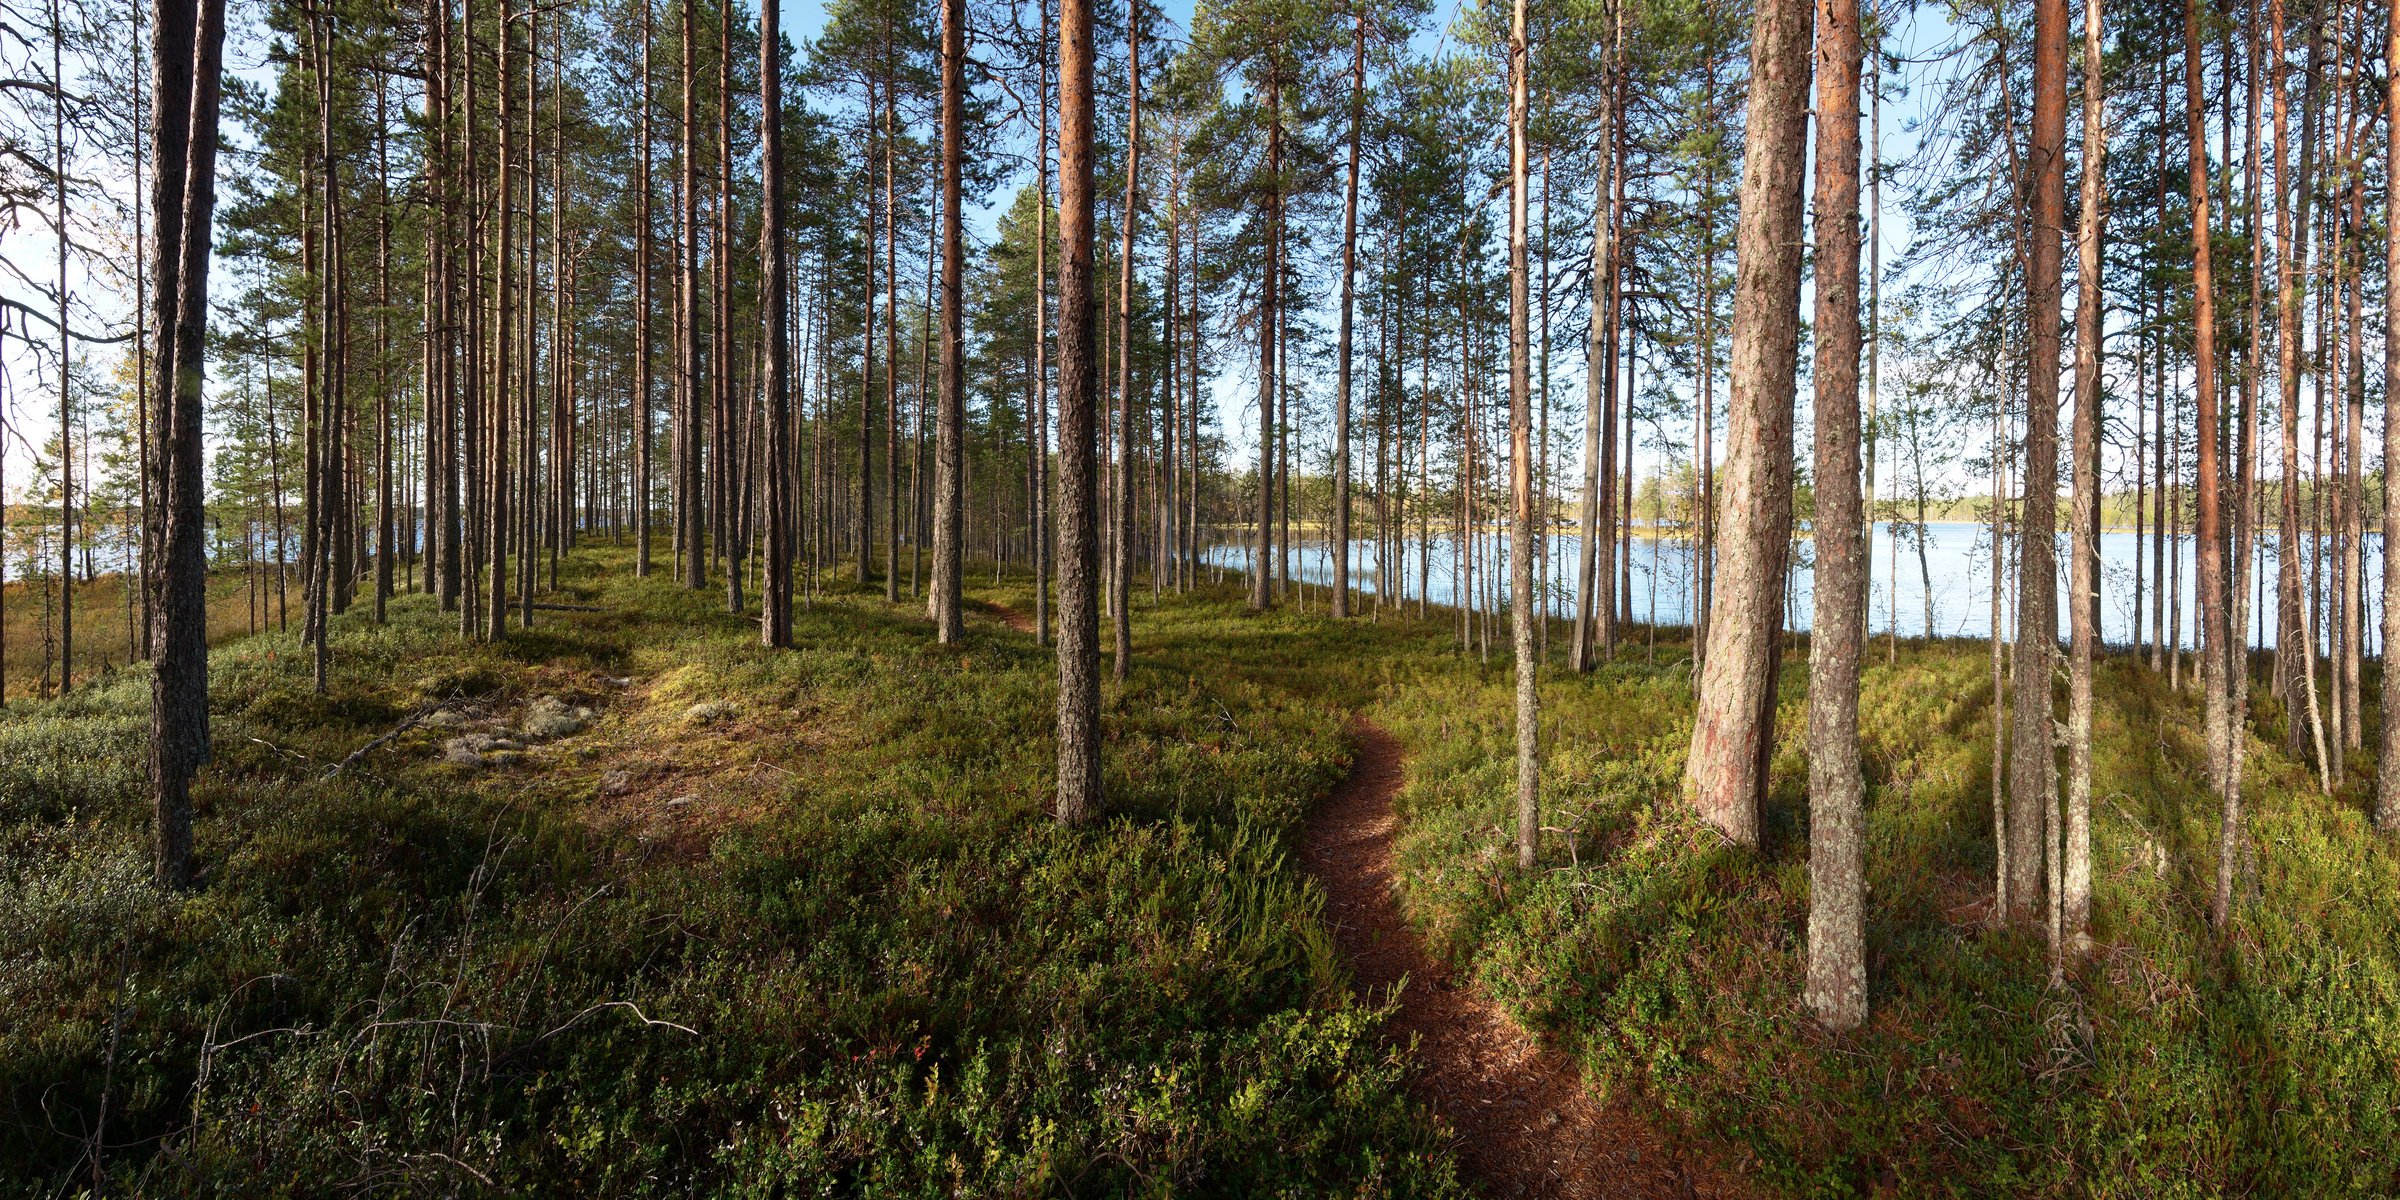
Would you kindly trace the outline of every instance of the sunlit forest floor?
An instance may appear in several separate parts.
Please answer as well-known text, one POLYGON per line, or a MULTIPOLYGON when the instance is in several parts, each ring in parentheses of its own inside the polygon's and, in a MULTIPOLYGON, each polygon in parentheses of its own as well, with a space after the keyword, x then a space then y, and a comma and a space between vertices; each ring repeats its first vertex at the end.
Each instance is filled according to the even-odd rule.
POLYGON ((1871 1023, 1839 1040, 1817 1034, 1796 1007, 1805 916, 1804 653, 1786 655, 1782 747, 1763 854, 1726 851, 1674 800, 1691 702, 1685 646, 1644 640, 1593 676, 1547 675, 1544 869, 1516 876, 1501 831, 1512 766, 1508 666, 1455 651, 1451 622, 1245 614, 1229 589, 1154 600, 1138 586, 1132 680, 1104 692, 1110 821, 1078 833, 1051 824, 1053 659, 1001 616, 1033 611, 1023 580, 977 587, 965 646, 936 648, 920 605, 841 586, 799 615, 793 653, 758 649, 754 624, 602 547, 570 558, 558 603, 495 647, 464 644, 427 597, 404 597, 379 629, 362 606, 335 623, 330 694, 316 697, 292 634, 225 642, 212 659, 216 758, 198 797, 204 891, 170 903, 149 889, 141 792, 147 677, 127 671, 62 700, 0 711, 0 1192, 317 1193, 1443 1195, 1467 1192, 1441 1127, 1402 1090, 1409 1059, 1351 994, 1293 850, 1304 813, 1343 776, 1350 714, 1370 714, 1410 749, 1400 837, 1404 906, 1437 950, 1583 1063, 1596 1090, 1639 1104, 1763 1194, 2159 1195, 2391 1192, 2400 1180, 2400 871, 2355 798, 2321 799, 2286 759, 2253 743, 2251 887, 2229 937, 2205 924, 2216 816, 2201 787, 2193 701, 2127 661, 2102 669, 2095 840, 2097 948, 2054 993, 2036 932, 1990 927, 1990 682, 1980 643, 1877 644, 1862 706, 1870 784, 1871 1023))

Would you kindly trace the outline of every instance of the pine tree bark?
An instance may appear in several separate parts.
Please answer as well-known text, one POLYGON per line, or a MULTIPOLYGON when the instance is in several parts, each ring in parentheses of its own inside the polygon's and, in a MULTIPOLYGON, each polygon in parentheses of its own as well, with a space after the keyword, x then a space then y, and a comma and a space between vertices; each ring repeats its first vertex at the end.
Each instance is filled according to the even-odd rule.
POLYGON ((1737 271, 1722 544, 1683 789, 1704 819, 1737 845, 1755 846, 1771 748, 1786 558, 1792 525, 1792 416, 1797 367, 1802 193, 1814 10, 1810 0, 1761 0, 1754 14, 1745 157, 1737 233, 1737 271))
POLYGON ((388 603, 394 589, 396 545, 394 403, 388 363, 390 348, 389 322, 390 316, 391 204, 389 162, 388 77, 378 71, 376 97, 377 206, 376 393, 377 447, 376 541, 373 618, 378 625, 386 623, 388 603))
MULTIPOLYGON (((1060 109, 1058 143, 1061 196, 1059 448, 1058 465, 1059 601, 1058 822, 1072 827, 1098 819, 1103 805, 1100 753, 1097 579, 1096 422, 1098 405, 1097 314, 1093 292, 1094 80, 1091 0, 1061 0, 1059 32, 1060 109)), ((1262 607, 1263 575, 1253 578, 1253 607, 1262 607)))
POLYGON ((1815 572, 1808 700, 1810 899, 1805 997, 1811 1011, 1829 1030, 1853 1029, 1866 1015, 1864 924, 1863 782, 1858 737, 1858 706, 1866 585, 1860 450, 1860 84, 1862 43, 1857 0, 1818 0, 1816 16, 1815 341, 1815 572))

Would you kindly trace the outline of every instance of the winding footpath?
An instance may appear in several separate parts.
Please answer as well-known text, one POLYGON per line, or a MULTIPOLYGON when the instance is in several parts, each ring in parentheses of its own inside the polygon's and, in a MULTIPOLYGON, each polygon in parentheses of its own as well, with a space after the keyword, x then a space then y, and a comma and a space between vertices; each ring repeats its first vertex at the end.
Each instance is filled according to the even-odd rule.
POLYGON ((1352 726, 1358 754, 1348 777, 1315 811, 1304 833, 1302 860, 1328 893, 1327 920, 1363 994, 1378 1000, 1399 988, 1399 1005, 1386 1033, 1413 1044, 1417 1064, 1410 1090, 1457 1133, 1456 1152, 1492 1196, 1598 1198, 1716 1196, 1733 1194, 1672 1150, 1657 1130, 1636 1111, 1594 1102, 1571 1060, 1529 1035, 1494 1001, 1430 956, 1400 914, 1393 893, 1393 799, 1403 783, 1404 752, 1390 733, 1361 717, 1352 726))
MULTIPOLYGON (((1303 835, 1302 861, 1328 894, 1326 920, 1363 996, 1377 1001, 1398 991, 1399 1005, 1384 1033, 1414 1050, 1409 1089, 1456 1133, 1455 1152, 1487 1194, 1505 1200, 1526 1197, 1603 1200, 1667 1197, 1737 1197, 1744 1193, 1676 1151, 1644 1115, 1626 1106, 1596 1104, 1571 1060, 1524 1031, 1498 1004, 1429 955, 1400 913, 1394 895, 1394 799, 1404 780, 1405 751, 1387 731, 1361 716, 1352 723, 1357 753, 1348 777, 1313 811, 1303 835)), ((1020 633, 1033 634, 1033 621, 1015 609, 985 601, 980 609, 1020 633)))

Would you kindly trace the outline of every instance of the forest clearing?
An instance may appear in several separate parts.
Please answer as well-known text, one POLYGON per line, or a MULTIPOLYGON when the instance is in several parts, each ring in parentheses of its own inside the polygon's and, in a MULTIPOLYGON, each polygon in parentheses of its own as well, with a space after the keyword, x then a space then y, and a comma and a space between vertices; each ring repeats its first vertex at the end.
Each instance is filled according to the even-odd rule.
POLYGON ((2400 708, 2382 690, 2400 619, 2392 287, 2400 275, 2400 3, 2359 0, 1738 0, 150 0, 0 0, 0 1196, 2219 1197, 2400 1195, 2400 708))

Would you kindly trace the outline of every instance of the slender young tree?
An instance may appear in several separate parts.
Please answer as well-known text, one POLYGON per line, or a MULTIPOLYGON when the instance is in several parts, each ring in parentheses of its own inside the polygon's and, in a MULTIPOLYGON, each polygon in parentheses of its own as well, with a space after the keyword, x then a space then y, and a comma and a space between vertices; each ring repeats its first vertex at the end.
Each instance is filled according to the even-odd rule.
POLYGON ((1263 256, 1262 295, 1257 323, 1259 347, 1259 457, 1255 514, 1257 522, 1249 602, 1252 612, 1270 608, 1276 593, 1270 586, 1270 561, 1274 548, 1274 519, 1276 511, 1276 474, 1278 374, 1277 341, 1282 318, 1279 300, 1282 282, 1280 207, 1284 150, 1283 141, 1280 60, 1269 61, 1264 89, 1267 151, 1265 167, 1270 177, 1266 219, 1269 243, 1263 256))
POLYGON ((785 233, 784 147, 781 123, 782 83, 780 0, 760 0, 761 278, 763 456, 764 460, 765 556, 760 640, 771 648, 791 645, 794 529, 790 421, 788 273, 785 233))
POLYGON ((1816 13, 1815 340, 1815 540, 1817 555, 1809 665, 1810 898, 1806 998, 1811 1011, 1830 1030, 1855 1028, 1866 1016, 1864 931, 1863 826, 1864 784, 1859 762, 1858 703, 1867 576, 1861 486, 1859 387, 1860 329, 1860 87, 1862 43, 1857 0, 1818 0, 1816 13))
POLYGON ((1793 415, 1798 347, 1801 217, 1814 14, 1812 0, 1761 0, 1754 12, 1745 157, 1739 209, 1724 504, 1719 556, 1684 787, 1702 817, 1737 845, 1755 846, 1772 745, 1784 583, 1792 520, 1793 415))
POLYGON ((1132 531, 1134 456, 1132 417, 1132 298, 1135 282, 1135 232, 1138 208, 1141 155, 1141 8, 1139 0, 1130 0, 1127 22, 1128 86, 1126 181, 1120 220, 1120 275, 1117 288, 1117 482, 1110 492, 1112 535, 1109 540, 1112 563, 1108 576, 1114 639, 1111 674, 1120 683, 1127 678, 1131 653, 1130 616, 1130 536, 1132 531))
POLYGON ((1094 290, 1094 74, 1091 0, 1061 0, 1059 15, 1059 133, 1060 212, 1058 533, 1059 539, 1059 671, 1057 820, 1071 827, 1098 819, 1103 803, 1100 763, 1096 492, 1098 383, 1097 318, 1094 290))
POLYGON ((2231 741, 2229 664, 2217 416, 2214 282, 2211 262, 2208 161, 2200 32, 2200 0, 2187 0, 2184 16, 2185 106, 2192 221, 2194 310, 2193 345, 2196 463, 2195 557, 2201 640, 2200 668, 2208 778, 2223 800, 2216 887, 2211 906, 2211 921, 2221 928, 2229 919, 2239 846, 2240 797, 2228 774, 2231 741))
POLYGON ((653 146, 653 81, 650 58, 653 38, 653 0, 635 0, 640 7, 639 164, 636 187, 637 228, 634 232, 634 396, 631 503, 635 533, 635 575, 647 577, 651 568, 653 410, 652 249, 654 223, 652 172, 653 146))
MULTIPOLYGON (((1368 0, 1353 0, 1353 35, 1345 174, 1337 343, 1332 530, 1335 585, 1330 596, 1329 613, 1336 621, 1350 616, 1351 425, 1357 221, 1362 129, 1365 111, 1365 59, 1370 5, 1368 0)), ((1514 23, 1523 26, 1521 3, 1514 23)), ((1521 127, 1515 136, 1522 141, 1521 127)))
POLYGON ((677 521, 681 582, 695 591, 707 585, 706 504, 701 472, 705 421, 699 329, 699 248, 700 236, 696 41, 699 31, 695 0, 682 0, 680 31, 681 73, 679 231, 677 346, 677 521))
POLYGON ((1539 835, 1538 678, 1532 537, 1533 520, 1528 259, 1528 58, 1525 0, 1513 0, 1508 52, 1510 157, 1509 171, 1510 405, 1511 520, 1510 531, 1511 586, 1510 605, 1513 638, 1516 741, 1516 857, 1519 870, 1532 871, 1536 865, 1539 835))

